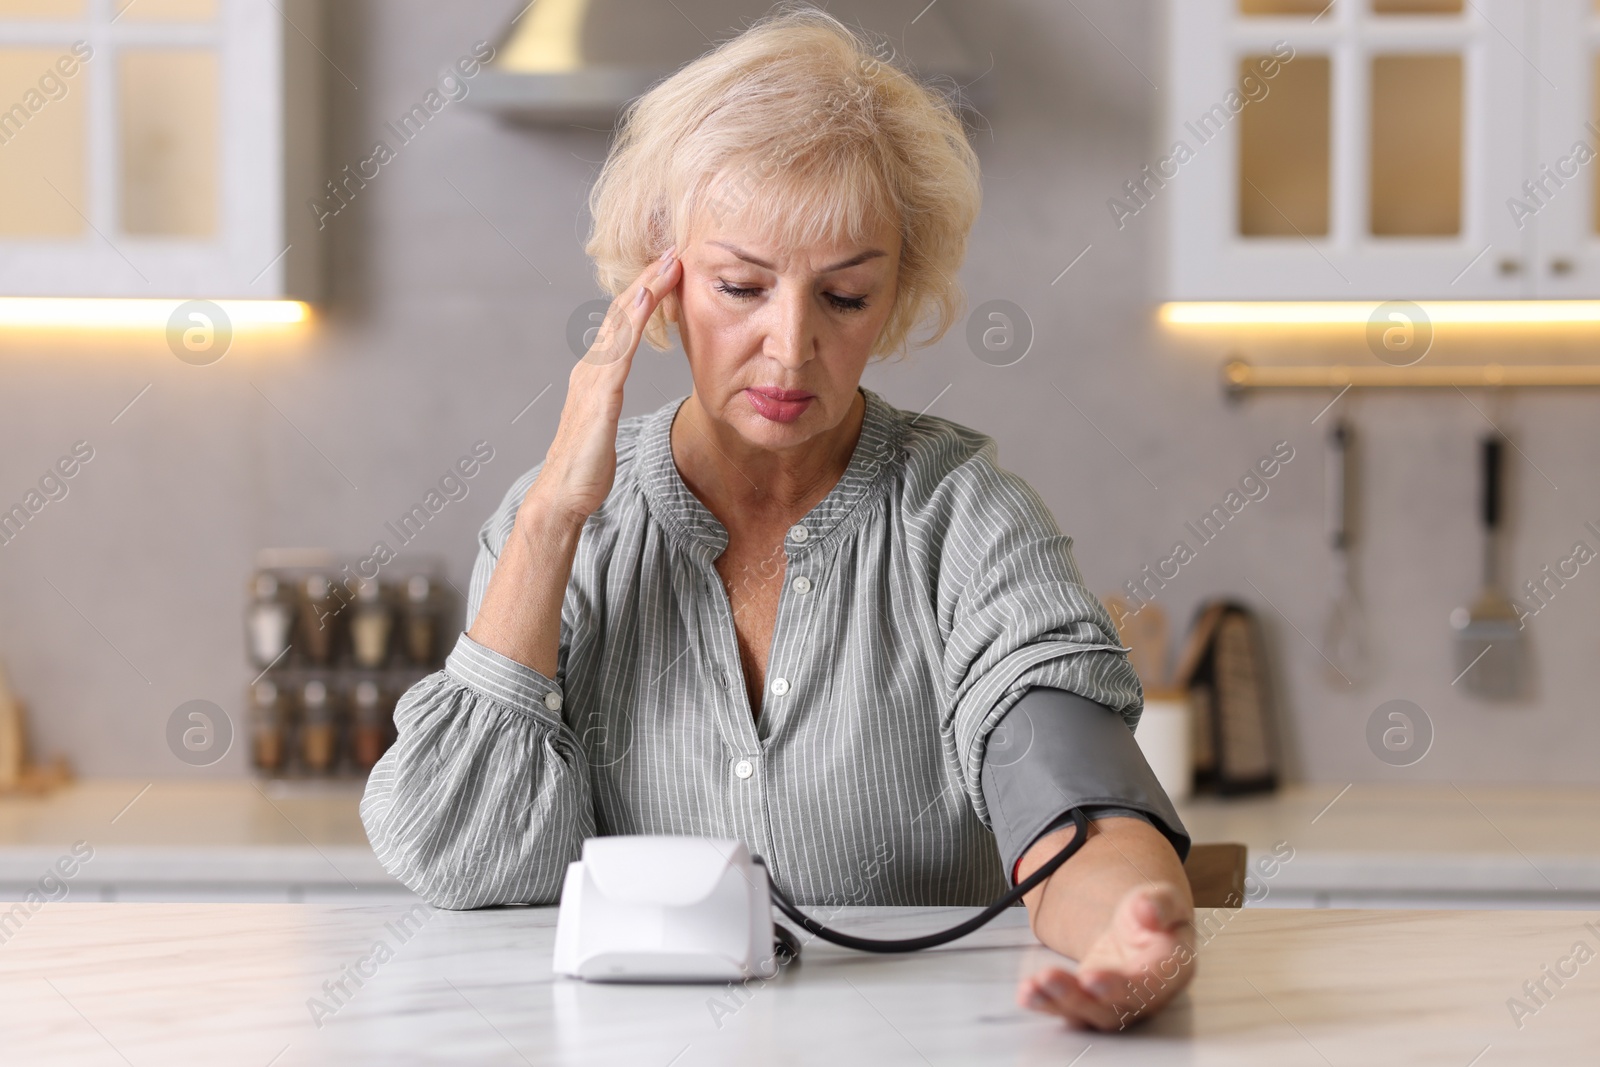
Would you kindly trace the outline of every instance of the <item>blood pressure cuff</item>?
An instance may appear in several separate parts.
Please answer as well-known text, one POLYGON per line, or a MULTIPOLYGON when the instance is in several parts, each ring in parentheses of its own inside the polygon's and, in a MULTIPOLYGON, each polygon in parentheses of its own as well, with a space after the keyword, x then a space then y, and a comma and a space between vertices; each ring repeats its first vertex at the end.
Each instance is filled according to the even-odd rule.
POLYGON ((1181 862, 1188 855, 1191 839, 1120 714, 1070 691, 1044 686, 1031 686, 994 727, 986 744, 980 781, 1004 867, 1014 885, 1018 861, 1041 836, 1070 821, 1070 811, 1081 808, 1089 820, 1119 815, 1140 818, 1156 827, 1172 844, 1181 862))

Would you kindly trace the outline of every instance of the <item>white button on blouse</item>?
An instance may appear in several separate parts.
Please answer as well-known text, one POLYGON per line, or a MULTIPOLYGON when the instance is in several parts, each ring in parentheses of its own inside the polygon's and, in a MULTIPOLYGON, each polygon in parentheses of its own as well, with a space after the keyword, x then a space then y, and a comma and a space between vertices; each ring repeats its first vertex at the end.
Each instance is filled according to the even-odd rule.
POLYGON ((734 770, 737 777, 741 779, 747 779, 751 777, 754 769, 752 763, 746 759, 741 759, 735 766, 734 770))
POLYGON ((810 538, 809 530, 803 525, 794 525, 789 532, 789 537, 797 543, 804 543, 810 538))
POLYGON ((544 695, 543 702, 546 708, 553 712, 558 712, 562 706, 562 697, 559 691, 551 690, 544 695))
POLYGON ((776 695, 781 696, 786 694, 790 689, 790 684, 788 680, 782 677, 778 677, 771 683, 771 691, 776 695))
POLYGON ((792 583, 792 587, 796 593, 803 594, 808 593, 812 587, 811 580, 806 576, 802 575, 795 578, 792 583))

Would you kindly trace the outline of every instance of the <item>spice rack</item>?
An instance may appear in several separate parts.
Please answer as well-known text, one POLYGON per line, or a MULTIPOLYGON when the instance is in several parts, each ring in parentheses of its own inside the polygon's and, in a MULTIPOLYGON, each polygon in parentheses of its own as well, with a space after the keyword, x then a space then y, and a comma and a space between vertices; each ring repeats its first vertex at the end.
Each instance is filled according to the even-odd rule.
POLYGON ((394 740, 393 711, 400 696, 417 681, 441 667, 445 653, 443 620, 457 615, 454 594, 438 558, 418 557, 374 568, 372 561, 338 557, 328 550, 277 550, 262 551, 249 581, 244 633, 248 658, 259 673, 247 686, 248 734, 251 763, 258 774, 269 779, 344 779, 363 777, 394 740))

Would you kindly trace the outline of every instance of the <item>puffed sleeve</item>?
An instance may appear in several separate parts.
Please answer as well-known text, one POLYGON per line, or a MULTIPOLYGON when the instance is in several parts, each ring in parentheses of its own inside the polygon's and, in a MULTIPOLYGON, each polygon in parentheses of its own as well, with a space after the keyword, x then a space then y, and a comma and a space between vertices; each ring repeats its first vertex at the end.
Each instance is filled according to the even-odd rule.
POLYGON ((954 423, 942 422, 938 444, 926 451, 941 460, 923 462, 913 470, 907 513, 925 547, 933 606, 943 643, 939 663, 948 698, 943 725, 954 744, 967 794, 984 825, 992 825, 981 785, 984 751, 990 732, 1030 686, 1048 686, 1075 693, 1120 715, 1131 731, 1143 710, 1142 690, 1106 609, 1084 585, 1072 554, 1071 543, 1038 493, 1021 477, 999 466, 994 439, 954 423))
MULTIPOLYGON (((569 628, 564 619, 556 679, 499 654, 461 634, 444 667, 410 687, 395 709, 397 739, 370 773, 359 813, 380 863, 402 883, 439 908, 464 909, 507 903, 556 903, 567 864, 580 856, 582 842, 594 832, 590 784, 581 748, 562 716, 562 684, 568 656, 569 628)), ((467 622, 475 618, 490 577, 524 494, 539 472, 537 466, 513 485, 498 510, 483 526, 468 597, 467 622)))

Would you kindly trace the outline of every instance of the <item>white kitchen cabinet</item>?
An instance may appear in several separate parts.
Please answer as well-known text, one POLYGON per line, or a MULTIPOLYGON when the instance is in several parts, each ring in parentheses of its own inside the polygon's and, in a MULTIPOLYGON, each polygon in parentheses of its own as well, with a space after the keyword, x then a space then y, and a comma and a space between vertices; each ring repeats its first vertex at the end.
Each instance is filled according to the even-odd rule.
POLYGON ((319 89, 329 64, 313 42, 320 26, 316 0, 0 0, 0 296, 310 299, 318 289, 316 226, 305 202, 319 192, 319 89))
POLYGON ((1168 116, 1159 157, 1123 191, 1118 217, 1165 200, 1169 223, 1167 300, 1514 299, 1600 296, 1600 213, 1597 209, 1596 59, 1600 54, 1600 2, 1593 0, 1175 0, 1169 6, 1168 116), (1534 198, 1523 183, 1533 181, 1546 190, 1534 198), (1570 171, 1552 180, 1543 166, 1570 171))
POLYGON ((1600 296, 1600 147, 1600 0, 1538 0, 1530 5, 1530 21, 1536 26, 1536 50, 1529 55, 1538 72, 1529 82, 1536 103, 1533 148, 1523 180, 1535 182, 1540 203, 1520 190, 1517 196, 1538 213, 1527 218, 1525 256, 1538 295, 1553 298, 1591 298, 1600 296))

